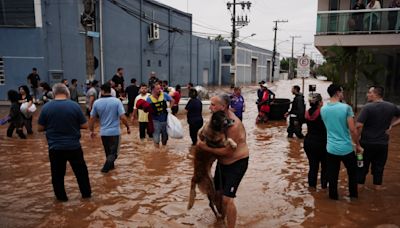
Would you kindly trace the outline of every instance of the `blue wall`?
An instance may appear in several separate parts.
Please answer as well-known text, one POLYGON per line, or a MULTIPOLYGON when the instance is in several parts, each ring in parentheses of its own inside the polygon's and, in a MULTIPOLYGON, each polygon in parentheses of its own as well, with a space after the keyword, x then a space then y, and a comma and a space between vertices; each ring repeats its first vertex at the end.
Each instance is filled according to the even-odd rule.
MULTIPOLYGON (((4 61, 4 69, 6 77, 6 85, 0 85, 0 99, 6 99, 6 94, 9 89, 17 89, 18 86, 27 83, 27 75, 30 73, 33 66, 37 67, 40 73, 45 71, 48 68, 45 59, 43 44, 43 29, 23 28, 0 28, 0 56, 2 56, 4 61)), ((42 77, 46 78, 45 73, 42 77)))
POLYGON ((190 75, 190 55, 191 51, 190 47, 191 37, 191 15, 174 10, 158 3, 147 1, 143 1, 141 6, 140 1, 132 2, 126 4, 130 9, 142 11, 142 20, 132 16, 111 2, 105 1, 103 23, 105 76, 106 80, 110 79, 115 72, 117 67, 123 67, 125 70, 125 79, 135 78, 140 82, 147 82, 149 73, 154 71, 159 79, 170 81, 170 85, 189 83, 190 75), (157 22, 160 26, 160 39, 148 42, 148 30, 151 22, 157 22), (177 27, 180 30, 172 30, 177 27))
POLYGON ((193 37, 192 46, 192 53, 193 51, 192 60, 192 67, 193 65, 192 74, 192 78, 191 82, 195 84, 206 85, 203 76, 203 72, 208 69, 208 75, 207 84, 218 84, 218 77, 219 73, 218 69, 219 65, 218 58, 219 54, 218 53, 219 48, 221 45, 225 45, 225 43, 203 38, 197 37, 193 37))
MULTIPOLYGON (((143 82, 147 83, 150 72, 155 71, 160 79, 169 81, 172 86, 178 84, 185 85, 189 82, 202 85, 207 84, 219 84, 219 47, 227 46, 227 42, 220 42, 198 37, 192 35, 192 15, 188 14, 151 0, 121 0, 116 3, 109 0, 103 0, 103 41, 104 63, 104 80, 109 80, 114 75, 117 68, 122 66, 125 70, 125 80, 127 86, 131 78, 136 78, 139 83, 143 82), (148 43, 148 29, 152 22, 158 23, 160 27, 160 39, 148 43)), ((61 78, 52 78, 54 72, 69 80, 76 78, 81 85, 86 81, 86 62, 84 29, 80 23, 80 16, 83 10, 82 1, 76 0, 66 1, 48 0, 41 2, 43 27, 31 28, 0 28, 0 56, 4 58, 6 81, 6 85, 0 85, 0 100, 6 99, 6 92, 10 89, 16 89, 19 85, 27 84, 26 76, 31 72, 32 67, 37 67, 42 80, 51 83, 58 82, 61 78)), ((99 39, 94 37, 94 56, 100 60, 99 39)), ((100 66, 95 72, 95 79, 101 81, 100 66)), ((97 23, 96 31, 99 31, 99 23, 97 23)))

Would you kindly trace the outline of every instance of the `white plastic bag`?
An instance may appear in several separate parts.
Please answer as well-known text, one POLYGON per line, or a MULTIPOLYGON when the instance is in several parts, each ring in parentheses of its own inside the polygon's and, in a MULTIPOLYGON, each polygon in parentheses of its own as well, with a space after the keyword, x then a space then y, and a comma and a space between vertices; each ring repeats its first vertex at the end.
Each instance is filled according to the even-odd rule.
POLYGON ((20 109, 20 110, 22 113, 26 118, 30 118, 34 112, 35 112, 37 108, 36 108, 35 104, 32 104, 28 109, 28 105, 29 103, 27 102, 25 102, 21 104, 20 109))
POLYGON ((167 120, 167 133, 169 137, 179 139, 183 138, 183 128, 181 123, 179 119, 170 113, 168 113, 167 120))

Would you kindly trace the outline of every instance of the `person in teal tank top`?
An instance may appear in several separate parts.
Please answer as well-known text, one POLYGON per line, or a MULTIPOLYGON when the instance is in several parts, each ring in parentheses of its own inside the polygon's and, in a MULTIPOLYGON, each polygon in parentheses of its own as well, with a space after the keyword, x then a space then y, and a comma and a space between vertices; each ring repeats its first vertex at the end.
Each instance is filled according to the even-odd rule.
POLYGON ((343 162, 347 170, 348 178, 348 186, 351 198, 358 198, 357 183, 357 165, 356 154, 354 153, 352 140, 356 144, 357 152, 360 152, 362 149, 359 144, 357 131, 355 127, 354 114, 350 106, 340 102, 343 98, 343 90, 341 86, 332 84, 328 87, 328 93, 330 96, 330 102, 325 105, 321 108, 321 116, 327 130, 327 172, 329 187, 329 196, 331 199, 338 200, 338 192, 337 187, 340 168, 340 163, 343 162))

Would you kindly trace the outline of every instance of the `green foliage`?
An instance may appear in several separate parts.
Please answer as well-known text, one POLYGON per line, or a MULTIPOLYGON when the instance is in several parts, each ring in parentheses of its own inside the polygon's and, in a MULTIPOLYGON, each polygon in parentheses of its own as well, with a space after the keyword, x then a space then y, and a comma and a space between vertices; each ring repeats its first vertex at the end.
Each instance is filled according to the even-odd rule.
POLYGON ((315 64, 316 64, 314 60, 312 59, 310 59, 310 67, 311 69, 314 68, 315 64))
POLYGON ((340 82, 340 78, 339 73, 335 65, 327 62, 324 62, 323 64, 319 66, 316 70, 316 74, 318 75, 322 75, 327 77, 329 81, 331 81, 334 83, 339 84, 340 82))
POLYGON ((280 69, 283 71, 288 71, 289 69, 289 59, 287 58, 283 58, 280 62, 280 69))
POLYGON ((221 36, 223 35, 220 34, 213 39, 216 41, 225 41, 225 38, 221 36))
POLYGON ((357 89, 359 76, 362 74, 366 77, 366 79, 374 83, 379 83, 381 79, 376 76, 381 72, 384 71, 384 67, 375 63, 373 54, 367 50, 354 47, 346 48, 338 46, 332 46, 326 49, 326 62, 317 69, 317 74, 324 75, 334 83, 343 85, 348 101, 352 101, 354 93, 357 89))

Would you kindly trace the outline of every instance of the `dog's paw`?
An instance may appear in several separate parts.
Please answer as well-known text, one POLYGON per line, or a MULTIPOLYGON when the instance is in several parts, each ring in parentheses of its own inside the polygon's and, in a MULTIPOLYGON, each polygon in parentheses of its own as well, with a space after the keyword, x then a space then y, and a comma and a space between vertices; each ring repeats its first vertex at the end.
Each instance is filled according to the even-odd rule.
POLYGON ((228 137, 227 141, 232 148, 235 149, 237 148, 237 144, 233 139, 229 138, 228 137))

